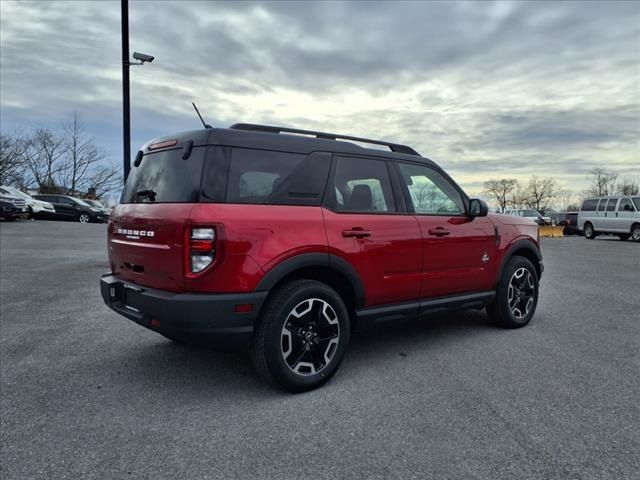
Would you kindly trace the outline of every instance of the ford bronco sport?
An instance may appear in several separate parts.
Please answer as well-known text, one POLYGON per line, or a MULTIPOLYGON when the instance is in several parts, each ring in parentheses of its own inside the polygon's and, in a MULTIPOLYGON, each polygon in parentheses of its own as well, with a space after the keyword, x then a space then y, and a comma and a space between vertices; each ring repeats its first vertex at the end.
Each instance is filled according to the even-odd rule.
POLYGON ((138 153, 121 198, 110 219, 108 230, 109 273, 101 277, 101 293, 106 304, 120 314, 175 341, 203 341, 225 348, 249 346, 257 369, 265 376, 289 391, 305 391, 325 383, 338 369, 354 329, 373 321, 416 317, 435 312, 486 307, 489 315, 505 328, 524 327, 533 316, 538 301, 538 284, 543 268, 536 224, 522 217, 489 215, 486 203, 469 197, 441 168, 408 146, 334 134, 239 123, 227 129, 208 128, 151 140, 138 153))

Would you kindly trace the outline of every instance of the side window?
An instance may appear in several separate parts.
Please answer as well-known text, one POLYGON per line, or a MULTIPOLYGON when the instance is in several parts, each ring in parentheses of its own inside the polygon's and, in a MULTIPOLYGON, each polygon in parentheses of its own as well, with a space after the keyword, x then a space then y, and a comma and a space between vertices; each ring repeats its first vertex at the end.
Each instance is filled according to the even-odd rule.
POLYGON ((584 201, 581 210, 584 211, 595 211, 597 207, 598 201, 597 199, 590 199, 584 201))
MULTIPOLYGON (((465 211, 463 199, 458 190, 441 174, 436 170, 425 166, 402 163, 398 163, 402 178, 408 188, 414 208, 416 214, 434 214, 457 215, 463 214, 465 211)), ((521 215, 520 210, 517 215, 521 215)))
POLYGON ((388 168, 385 161, 364 158, 344 157, 336 157, 336 167, 334 181, 334 197, 331 206, 340 211, 373 213, 384 212, 392 212, 396 211, 388 168))
POLYGON ((615 211, 616 206, 618 199, 616 198, 610 198, 607 205, 607 211, 615 211))
POLYGON ((606 197, 605 199, 600 199, 597 209, 598 212, 604 211, 605 210, 605 206, 607 202, 607 201, 606 197))
MULTIPOLYGON (((324 189, 330 166, 330 155, 314 154, 308 155, 250 149, 234 148, 231 156, 225 202, 230 203, 291 205, 319 205, 324 189)), ((209 173, 206 178, 210 177, 209 173)))
POLYGON ((634 211, 634 209, 631 200, 628 198, 622 198, 618 207, 618 211, 634 211))

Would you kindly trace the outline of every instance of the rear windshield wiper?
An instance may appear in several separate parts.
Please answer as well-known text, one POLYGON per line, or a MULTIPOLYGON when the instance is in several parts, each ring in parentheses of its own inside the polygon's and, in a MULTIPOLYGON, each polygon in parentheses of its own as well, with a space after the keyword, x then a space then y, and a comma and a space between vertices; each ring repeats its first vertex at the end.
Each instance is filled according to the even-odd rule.
POLYGON ((136 192, 133 196, 133 200, 140 198, 148 198, 150 202, 154 202, 155 201, 156 193, 155 191, 148 189, 150 190, 140 190, 136 192))

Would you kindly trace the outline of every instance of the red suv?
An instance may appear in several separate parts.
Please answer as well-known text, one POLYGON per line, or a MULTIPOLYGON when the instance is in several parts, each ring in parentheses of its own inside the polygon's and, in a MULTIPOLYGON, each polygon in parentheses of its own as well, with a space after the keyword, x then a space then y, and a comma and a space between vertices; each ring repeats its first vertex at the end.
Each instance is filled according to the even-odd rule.
POLYGON ((334 134, 238 123, 227 129, 202 129, 150 141, 138 153, 118 206, 113 211, 108 226, 108 249, 111 272, 101 277, 101 293, 107 305, 120 314, 175 341, 202 341, 225 348, 249 346, 258 371, 290 391, 311 390, 328 380, 338 369, 354 329, 373 321, 416 317, 435 312, 486 307, 489 315, 503 326, 513 328, 527 325, 534 313, 538 298, 538 284, 543 268, 536 224, 516 216, 488 215, 486 203, 469 197, 441 168, 408 146, 334 134))

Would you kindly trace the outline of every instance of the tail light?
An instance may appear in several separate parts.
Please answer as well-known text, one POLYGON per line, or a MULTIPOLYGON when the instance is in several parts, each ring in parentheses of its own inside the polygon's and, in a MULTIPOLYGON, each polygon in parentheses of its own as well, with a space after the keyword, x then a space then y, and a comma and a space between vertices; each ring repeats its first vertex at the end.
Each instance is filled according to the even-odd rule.
POLYGON ((186 264, 187 276, 191 276, 199 274, 213 264, 216 259, 218 235, 215 227, 191 227, 187 232, 188 236, 186 246, 186 264))

